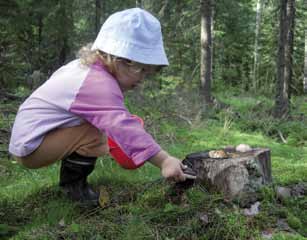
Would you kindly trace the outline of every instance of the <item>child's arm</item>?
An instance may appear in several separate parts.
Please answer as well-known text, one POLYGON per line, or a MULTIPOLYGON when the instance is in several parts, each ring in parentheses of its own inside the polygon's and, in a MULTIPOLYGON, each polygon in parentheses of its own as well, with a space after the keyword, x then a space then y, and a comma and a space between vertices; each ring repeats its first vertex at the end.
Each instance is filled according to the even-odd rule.
POLYGON ((176 158, 171 156, 166 152, 162 150, 148 160, 151 163, 156 166, 160 168, 162 176, 166 178, 167 179, 172 179, 176 181, 177 182, 184 181, 188 178, 195 178, 195 177, 188 175, 184 174, 183 170, 187 167, 182 164, 180 160, 176 158))

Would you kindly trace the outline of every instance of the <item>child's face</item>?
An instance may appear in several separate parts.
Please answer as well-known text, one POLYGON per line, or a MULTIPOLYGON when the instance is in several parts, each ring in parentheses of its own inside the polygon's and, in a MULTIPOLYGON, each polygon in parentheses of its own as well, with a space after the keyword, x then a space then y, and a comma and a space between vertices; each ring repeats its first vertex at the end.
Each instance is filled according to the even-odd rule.
POLYGON ((124 59, 120 59, 117 61, 116 68, 116 77, 121 88, 124 91, 130 90, 136 87, 142 83, 145 77, 156 72, 157 71, 157 67, 151 65, 147 65, 129 61, 124 59))

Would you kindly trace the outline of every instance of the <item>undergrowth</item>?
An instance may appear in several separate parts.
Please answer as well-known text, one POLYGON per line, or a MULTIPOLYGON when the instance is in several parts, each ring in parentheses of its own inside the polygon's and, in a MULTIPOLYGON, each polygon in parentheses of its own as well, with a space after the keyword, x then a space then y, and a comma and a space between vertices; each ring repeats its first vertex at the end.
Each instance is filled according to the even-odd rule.
MULTIPOLYGON (((223 109, 207 109, 201 106, 198 96, 184 91, 174 94, 165 90, 160 94, 146 91, 142 94, 129 95, 127 105, 133 113, 142 117, 148 130, 167 151, 181 159, 188 153, 244 143, 257 147, 267 147, 271 149, 271 153, 274 184, 262 189, 261 212, 254 217, 246 217, 237 205, 224 201, 222 196, 217 194, 209 194, 196 186, 188 190, 181 204, 177 204, 172 201, 169 194, 172 188, 172 184, 160 179, 159 170, 148 164, 138 170, 132 171, 123 170, 108 157, 100 158, 94 172, 89 180, 95 187, 104 186, 111 199, 107 208, 85 208, 69 201, 61 195, 58 185, 59 162, 47 168, 35 170, 25 169, 2 152, 0 164, 0 239, 123 239, 127 240, 148 239, 188 240, 193 239, 223 240, 246 239, 262 239, 263 232, 274 232, 273 240, 290 239, 306 239, 307 213, 307 197, 294 198, 281 202, 277 199, 273 187, 279 185, 287 185, 303 181, 307 182, 307 145, 306 120, 307 110, 304 97, 294 98, 292 104, 293 109, 291 118, 286 120, 275 120, 269 115, 273 105, 273 101, 263 96, 252 97, 231 91, 224 91, 216 94, 217 98, 229 106, 223 109), (288 224, 294 232, 288 233, 277 230, 276 226, 280 219, 288 224)), ((1 128, 9 128, 7 118, 3 113, 0 122, 1 128)), ((1 102, 2 107, 9 105, 16 108, 17 104, 1 102)))

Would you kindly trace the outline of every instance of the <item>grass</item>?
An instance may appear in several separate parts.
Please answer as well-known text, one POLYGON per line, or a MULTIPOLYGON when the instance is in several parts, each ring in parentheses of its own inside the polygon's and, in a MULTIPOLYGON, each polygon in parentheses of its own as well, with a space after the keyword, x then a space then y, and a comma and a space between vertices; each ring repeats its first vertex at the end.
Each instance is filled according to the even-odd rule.
MULTIPOLYGON (((171 188, 169 183, 158 181, 160 174, 158 170, 149 164, 135 171, 129 171, 122 169, 108 157, 100 158, 96 168, 89 180, 95 187, 104 186, 111 197, 110 206, 104 209, 98 208, 90 209, 74 204, 62 196, 57 185, 59 169, 59 163, 43 169, 29 170, 24 168, 4 155, 0 161, 0 238, 7 239, 122 239, 126 240, 149 239, 181 240, 188 239, 261 239, 261 231, 274 229, 278 219, 282 218, 295 230, 297 234, 288 234, 284 232, 277 232, 272 239, 307 239, 307 197, 295 198, 282 202, 277 200, 272 187, 267 187, 262 190, 261 212, 255 217, 245 217, 236 205, 224 202, 219 194, 208 194, 195 187, 188 190, 184 199, 180 205, 173 203, 170 199, 171 188), (209 222, 205 224, 201 219, 201 215, 207 215, 209 222)), ((276 121, 267 116, 273 102, 264 97, 249 97, 242 94, 238 95, 223 92, 217 96, 232 107, 230 111, 218 110, 200 113, 195 105, 188 108, 177 99, 154 98, 156 99, 144 98, 137 104, 133 98, 128 103, 131 111, 143 117, 149 130, 162 146, 172 154, 182 159, 186 154, 197 151, 242 143, 260 147, 267 147, 271 149, 273 176, 275 185, 287 185, 303 181, 307 183, 307 153, 306 120, 276 121), (288 143, 282 142, 276 130, 281 131, 288 143), (158 110, 155 106, 162 106, 158 110)), ((294 115, 307 114, 306 106, 302 102, 306 101, 302 97, 294 99, 295 110, 294 115)), ((0 127, 5 127, 7 121, 0 119, 0 127)), ((193 98, 191 102, 197 102, 193 98)))

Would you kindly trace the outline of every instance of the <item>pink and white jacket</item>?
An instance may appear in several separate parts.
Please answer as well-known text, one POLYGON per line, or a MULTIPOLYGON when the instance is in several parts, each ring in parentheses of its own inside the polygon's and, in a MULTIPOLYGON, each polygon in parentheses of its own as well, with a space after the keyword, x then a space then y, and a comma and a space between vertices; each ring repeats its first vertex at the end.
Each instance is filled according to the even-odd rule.
POLYGON ((146 132, 138 120, 131 115, 124 104, 124 96, 116 80, 102 65, 97 63, 88 67, 81 64, 79 58, 60 68, 41 86, 33 92, 19 108, 13 127, 9 148, 10 153, 20 157, 29 155, 32 152, 40 145, 46 133, 56 128, 62 128, 75 126, 87 121, 111 138, 117 143, 127 156, 131 158, 136 165, 140 165, 159 152, 161 148, 154 140, 151 135, 146 132))

